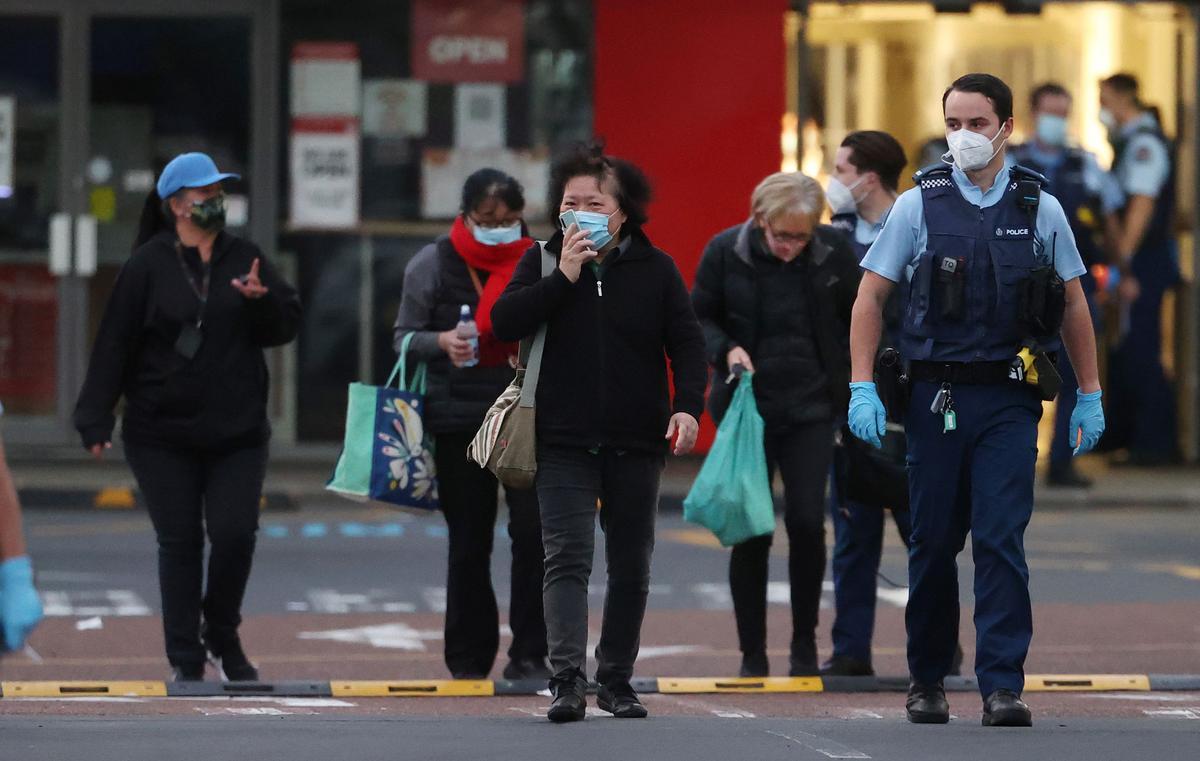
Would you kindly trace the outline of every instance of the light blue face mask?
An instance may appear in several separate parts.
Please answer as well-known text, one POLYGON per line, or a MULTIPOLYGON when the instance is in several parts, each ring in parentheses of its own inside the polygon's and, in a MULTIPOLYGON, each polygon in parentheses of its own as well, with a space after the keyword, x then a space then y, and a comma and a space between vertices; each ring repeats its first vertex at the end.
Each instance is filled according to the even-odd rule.
MULTIPOLYGON (((573 214, 576 222, 581 230, 587 232, 594 249, 600 249, 611 241, 613 237, 608 228, 610 215, 593 212, 579 211, 569 212, 563 214, 573 214)), ((559 215, 561 220, 563 215, 559 215)))
POLYGON ((475 224, 471 225, 472 233, 476 241, 484 245, 493 246, 508 244, 518 241, 521 237, 521 222, 511 226, 505 227, 485 228, 475 224))
POLYGON ((1067 136, 1067 121, 1063 117, 1050 114, 1039 114, 1036 121, 1036 132, 1038 141, 1045 145, 1052 146, 1062 146, 1066 144, 1067 136))

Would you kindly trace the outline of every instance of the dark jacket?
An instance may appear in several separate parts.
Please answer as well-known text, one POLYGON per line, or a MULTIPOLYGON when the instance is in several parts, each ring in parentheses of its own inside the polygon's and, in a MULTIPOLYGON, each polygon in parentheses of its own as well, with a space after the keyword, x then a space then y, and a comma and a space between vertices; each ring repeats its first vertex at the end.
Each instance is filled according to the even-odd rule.
MULTIPOLYGON (((692 304, 704 330, 707 356, 716 373, 710 404, 712 415, 719 421, 728 405, 733 387, 723 382, 729 371, 726 362, 727 352, 738 345, 744 348, 756 364, 762 328, 760 322, 766 311, 761 308, 759 275, 754 262, 751 246, 763 248, 754 224, 749 221, 719 233, 705 247, 692 292, 692 304)), ((818 226, 805 253, 808 278, 804 278, 806 290, 798 300, 806 306, 821 369, 827 381, 829 401, 836 417, 843 413, 849 402, 849 324, 860 275, 854 255, 842 232, 828 226, 818 226)), ((767 390, 786 393, 786 389, 760 389, 756 378, 756 396, 767 390)))
POLYGON ((73 417, 85 447, 112 440, 115 404, 123 394, 126 400, 122 433, 127 441, 180 448, 221 448, 261 444, 270 437, 267 408, 269 381, 262 348, 289 343, 297 333, 302 309, 296 292, 252 243, 222 232, 213 246, 208 304, 203 311, 203 340, 191 360, 175 349, 185 325, 194 325, 202 305, 193 287, 203 284, 203 267, 197 249, 177 248, 174 232, 161 232, 137 249, 122 267, 106 307, 94 345, 87 374, 73 417), (260 262, 260 280, 270 291, 260 299, 248 300, 232 287, 231 281, 249 272, 256 257, 260 262))
MULTIPOLYGON (((610 253, 603 272, 601 288, 591 267, 585 265, 577 282, 571 283, 559 269, 541 278, 541 253, 535 244, 522 258, 511 282, 491 312, 496 337, 509 342, 533 335, 544 321, 549 323, 536 402, 538 444, 588 448, 598 445, 663 453, 668 422, 672 413, 683 412, 697 418, 702 414, 707 375, 701 329, 693 313, 684 281, 672 257, 653 246, 641 230, 634 230, 624 251, 610 253), (673 403, 668 388, 667 357, 673 374, 674 396, 673 403)), ((558 257, 562 247, 561 231, 547 242, 547 249, 558 257)))
MULTIPOLYGON (((466 304, 475 312, 479 299, 465 261, 454 248, 448 235, 423 248, 410 262, 405 270, 402 298, 395 326, 394 347, 398 353, 405 335, 413 334, 409 349, 409 368, 416 362, 428 362, 425 425, 432 434, 475 432, 481 424, 485 413, 514 377, 514 370, 507 365, 495 367, 455 367, 438 344, 438 333, 455 328, 459 319, 461 305, 466 304)), ((482 284, 486 283, 490 273, 477 269, 482 284)))

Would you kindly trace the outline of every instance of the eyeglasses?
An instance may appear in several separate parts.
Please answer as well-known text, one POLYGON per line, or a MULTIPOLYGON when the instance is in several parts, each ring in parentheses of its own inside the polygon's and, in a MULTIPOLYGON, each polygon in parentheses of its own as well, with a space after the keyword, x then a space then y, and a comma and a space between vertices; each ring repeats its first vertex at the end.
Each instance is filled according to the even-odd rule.
POLYGON ((807 244, 812 238, 811 234, 801 233, 778 233, 771 229, 769 224, 764 223, 763 228, 771 238, 776 242, 787 245, 800 245, 807 244))
POLYGON ((471 222, 478 227, 485 229, 490 229, 507 228, 521 223, 521 218, 509 220, 493 221, 481 221, 473 216, 467 215, 471 222))

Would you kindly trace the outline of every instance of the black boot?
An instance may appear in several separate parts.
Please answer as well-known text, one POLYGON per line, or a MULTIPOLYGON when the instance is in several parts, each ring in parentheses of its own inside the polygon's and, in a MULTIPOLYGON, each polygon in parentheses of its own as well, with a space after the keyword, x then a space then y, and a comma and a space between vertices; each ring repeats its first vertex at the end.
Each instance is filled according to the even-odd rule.
POLYGON ((259 674, 256 667, 251 663, 243 650, 239 638, 235 638, 218 643, 212 640, 205 640, 205 645, 210 654, 212 662, 217 666, 225 681, 245 681, 254 682, 259 681, 259 674))
POLYGON ((613 685, 603 685, 599 687, 597 697, 597 704, 600 709, 612 714, 615 718, 646 718, 648 712, 629 683, 621 683, 613 685))
POLYGON ((190 682, 203 681, 205 676, 205 662, 200 662, 195 664, 173 665, 171 671, 171 682, 190 682))
POLYGON ((839 656, 835 655, 821 666, 821 676, 873 676, 875 673, 870 662, 864 661, 848 656, 839 656))
POLYGON ((502 673, 504 680, 548 680, 551 676, 550 670, 544 658, 516 658, 509 661, 502 673))
POLYGON ((999 689, 994 691, 985 699, 981 725, 986 726, 1032 727, 1031 711, 1015 692, 1007 689, 999 689))
POLYGON ((752 653, 743 653, 739 676, 746 678, 765 677, 769 675, 769 663, 766 653, 761 651, 752 653))
POLYGON ((554 699, 547 713, 547 717, 551 722, 562 723, 581 721, 586 717, 586 692, 587 686, 586 679, 580 674, 572 674, 565 677, 554 677, 550 683, 550 689, 554 699))
POLYGON ((924 685, 912 683, 909 688, 906 706, 909 722, 923 724, 944 724, 949 722, 949 708, 943 684, 924 685))

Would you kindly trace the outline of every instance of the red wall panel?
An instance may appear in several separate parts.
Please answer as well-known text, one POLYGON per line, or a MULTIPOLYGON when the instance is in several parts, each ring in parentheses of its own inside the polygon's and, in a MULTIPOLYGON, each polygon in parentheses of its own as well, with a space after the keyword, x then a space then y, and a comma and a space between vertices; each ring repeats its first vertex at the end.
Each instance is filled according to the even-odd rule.
MULTIPOLYGON (((785 46, 783 31, 787 0, 597 0, 595 7, 595 130, 606 139, 608 152, 632 160, 647 172, 656 190, 647 231, 656 245, 673 255, 690 283, 705 243, 718 231, 747 219, 750 193, 759 180, 780 168, 780 122, 785 109, 785 46)), ((702 443, 711 439, 711 423, 706 423, 702 443)))

